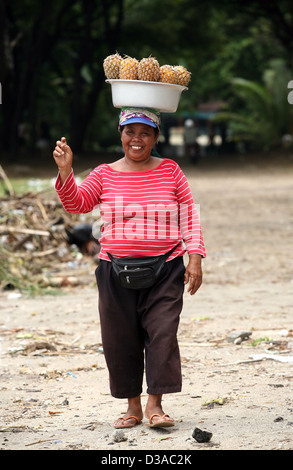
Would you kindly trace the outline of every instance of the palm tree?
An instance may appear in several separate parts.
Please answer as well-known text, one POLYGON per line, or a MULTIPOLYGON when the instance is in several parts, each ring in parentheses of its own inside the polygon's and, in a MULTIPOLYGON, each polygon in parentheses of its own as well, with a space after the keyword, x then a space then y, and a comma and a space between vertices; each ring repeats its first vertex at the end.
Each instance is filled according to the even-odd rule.
POLYGON ((288 101, 288 86, 291 76, 289 71, 282 60, 277 59, 272 61, 269 69, 264 72, 263 77, 263 83, 259 83, 241 78, 234 78, 232 81, 232 87, 237 98, 237 109, 232 111, 227 110, 218 114, 215 118, 216 121, 226 121, 234 140, 251 144, 256 149, 268 150, 281 144, 282 137, 287 134, 291 134, 293 130, 293 108, 288 101))

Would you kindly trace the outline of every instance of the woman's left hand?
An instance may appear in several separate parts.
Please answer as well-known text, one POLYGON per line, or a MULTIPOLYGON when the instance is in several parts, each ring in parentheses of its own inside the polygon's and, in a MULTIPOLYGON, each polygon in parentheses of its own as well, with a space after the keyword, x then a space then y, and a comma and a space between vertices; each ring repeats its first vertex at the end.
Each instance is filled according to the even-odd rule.
POLYGON ((189 262, 186 268, 185 273, 184 280, 184 284, 188 284, 189 282, 188 290, 187 290, 192 296, 198 290, 202 283, 201 255, 197 254, 190 254, 189 257, 189 262))

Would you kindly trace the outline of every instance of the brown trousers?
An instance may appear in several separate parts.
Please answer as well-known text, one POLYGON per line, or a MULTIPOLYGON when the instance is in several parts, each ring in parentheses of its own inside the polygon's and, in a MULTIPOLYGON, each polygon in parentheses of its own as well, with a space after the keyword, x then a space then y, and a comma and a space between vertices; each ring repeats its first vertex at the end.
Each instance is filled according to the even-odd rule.
POLYGON ((147 394, 161 394, 179 392, 182 384, 180 355, 177 339, 177 332, 182 305, 184 286, 184 269, 183 258, 180 257, 166 263, 162 276, 156 284, 149 289, 134 290, 123 288, 112 268, 112 263, 101 259, 96 272, 96 276, 99 293, 99 308, 103 349, 109 373, 111 394, 117 398, 130 398, 141 395, 145 360, 147 394))

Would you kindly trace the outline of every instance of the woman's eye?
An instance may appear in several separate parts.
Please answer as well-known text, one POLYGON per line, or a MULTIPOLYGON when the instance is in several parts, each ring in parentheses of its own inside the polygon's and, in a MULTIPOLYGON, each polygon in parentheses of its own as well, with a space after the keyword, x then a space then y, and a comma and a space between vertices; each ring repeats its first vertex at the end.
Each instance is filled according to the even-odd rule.
MULTIPOLYGON (((147 131, 143 132, 139 133, 141 134, 138 134, 136 135, 142 138, 145 138, 151 136, 151 133, 147 132, 147 131)), ((133 137, 135 134, 136 133, 132 130, 129 130, 125 131, 125 133, 127 136, 133 137)))

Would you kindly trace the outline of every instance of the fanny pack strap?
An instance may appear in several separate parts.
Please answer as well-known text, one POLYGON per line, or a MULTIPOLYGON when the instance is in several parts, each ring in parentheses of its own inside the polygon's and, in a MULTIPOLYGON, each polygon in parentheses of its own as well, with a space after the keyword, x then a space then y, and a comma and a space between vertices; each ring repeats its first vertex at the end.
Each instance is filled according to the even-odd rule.
MULTIPOLYGON (((166 253, 164 255, 160 255, 161 258, 165 260, 167 260, 169 256, 173 253, 180 244, 181 242, 178 243, 178 244, 166 253)), ((115 260, 116 258, 112 256, 108 251, 107 254, 110 259, 110 260, 115 262, 115 260)), ((120 258, 120 260, 122 259, 124 258, 120 258)), ((135 259, 134 257, 133 259, 135 259)))

